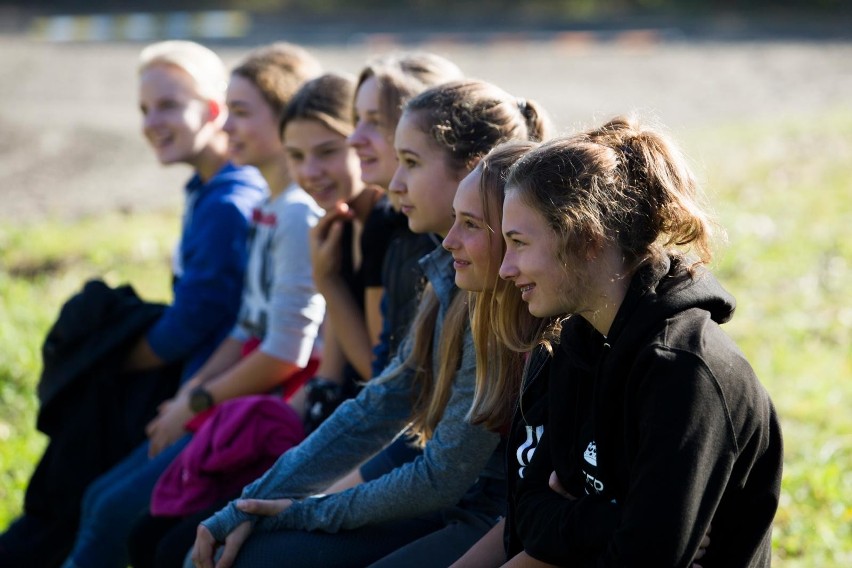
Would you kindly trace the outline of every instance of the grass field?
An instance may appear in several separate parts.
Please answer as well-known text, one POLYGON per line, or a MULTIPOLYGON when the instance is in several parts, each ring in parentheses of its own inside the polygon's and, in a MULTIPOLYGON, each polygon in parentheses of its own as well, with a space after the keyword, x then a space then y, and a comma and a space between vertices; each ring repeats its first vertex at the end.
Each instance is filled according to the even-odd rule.
MULTIPOLYGON (((774 531, 775 564, 787 567, 852 566, 852 355, 852 110, 834 109, 821 114, 764 123, 722 124, 689 133, 682 141, 705 180, 713 207, 728 236, 716 260, 717 275, 738 300, 737 315, 726 327, 742 347, 773 398, 782 418, 786 447, 783 493, 774 531)), ((28 224, 0 223, 0 530, 19 512, 27 479, 46 442, 34 429, 36 406, 34 391, 40 368, 40 345, 62 302, 89 278, 102 277, 113 285, 130 281, 141 295, 153 300, 168 300, 168 259, 178 226, 176 210, 127 216, 118 213, 70 222, 28 224)))

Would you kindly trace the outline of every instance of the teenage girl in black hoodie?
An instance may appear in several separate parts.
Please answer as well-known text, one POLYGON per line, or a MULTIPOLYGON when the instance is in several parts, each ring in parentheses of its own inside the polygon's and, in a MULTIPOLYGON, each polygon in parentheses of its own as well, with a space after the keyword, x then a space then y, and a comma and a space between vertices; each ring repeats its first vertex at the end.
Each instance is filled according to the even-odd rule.
POLYGON ((779 499, 782 463, 781 431, 773 405, 741 352, 719 326, 733 316, 734 300, 702 266, 710 260, 710 224, 697 203, 698 188, 680 153, 661 135, 641 127, 631 118, 617 118, 595 130, 546 143, 523 156, 509 172, 502 229, 508 246, 500 275, 516 284, 533 315, 543 318, 565 316, 556 353, 543 370, 529 369, 509 439, 510 510, 506 530, 509 565, 533 565, 538 561, 569 566, 690 566, 700 554, 702 567, 770 566, 771 526, 779 499), (709 547, 702 549, 702 538, 712 529, 709 547), (530 423, 530 409, 540 410, 530 423))

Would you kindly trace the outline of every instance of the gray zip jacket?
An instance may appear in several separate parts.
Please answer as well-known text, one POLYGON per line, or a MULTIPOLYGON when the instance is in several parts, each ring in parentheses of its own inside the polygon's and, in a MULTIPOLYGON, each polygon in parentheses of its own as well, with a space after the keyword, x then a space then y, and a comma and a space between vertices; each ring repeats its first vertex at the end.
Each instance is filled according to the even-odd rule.
MULTIPOLYGON (((220 543, 242 522, 251 521, 256 530, 296 529, 335 532, 393 520, 411 518, 452 506, 477 489, 473 487, 479 476, 503 479, 505 474, 498 451, 499 435, 482 427, 469 424, 465 418, 472 403, 475 379, 475 356, 470 329, 465 331, 462 359, 445 412, 421 455, 381 477, 336 494, 320 496, 316 494, 378 452, 394 439, 410 421, 413 400, 412 389, 413 371, 404 368, 396 375, 411 348, 408 339, 382 374, 367 385, 356 398, 344 403, 306 440, 280 457, 262 477, 245 488, 241 498, 268 499, 292 498, 296 500, 291 507, 276 516, 268 517, 251 515, 238 510, 234 501, 202 523, 220 543)), ((447 308, 456 291, 451 255, 440 247, 420 260, 422 267, 438 295, 440 306, 434 338, 437 345, 447 308)), ((437 369, 436 353, 433 360, 437 369)))

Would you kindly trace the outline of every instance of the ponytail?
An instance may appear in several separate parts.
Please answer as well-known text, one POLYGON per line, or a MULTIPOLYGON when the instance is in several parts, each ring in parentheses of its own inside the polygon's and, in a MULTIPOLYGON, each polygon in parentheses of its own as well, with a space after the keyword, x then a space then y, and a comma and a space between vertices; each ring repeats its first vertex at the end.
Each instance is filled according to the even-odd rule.
MULTIPOLYGON (((635 116, 615 118, 589 133, 590 140, 607 145, 618 153, 626 185, 635 189, 649 205, 646 223, 632 223, 636 229, 653 232, 652 256, 678 249, 690 249, 699 264, 709 263, 713 257, 711 243, 714 230, 714 224, 702 206, 702 193, 684 155, 674 143, 660 132, 642 126, 635 116)), ((626 245, 634 238, 629 232, 624 240, 626 245)))
POLYGON ((702 209, 700 189, 681 152, 661 133, 639 126, 635 118, 618 117, 597 128, 572 136, 555 139, 543 144, 520 159, 510 171, 508 185, 513 185, 526 202, 540 212, 561 241, 560 249, 564 261, 582 259, 592 249, 608 242, 620 249, 630 273, 645 263, 656 263, 667 255, 695 255, 693 266, 709 262, 712 257, 710 242, 714 227, 707 213, 702 209))
POLYGON ((527 126, 527 139, 533 141, 539 142, 545 140, 550 134, 551 126, 550 121, 543 109, 536 101, 525 99, 518 99, 518 104, 520 112, 527 126))
POLYGON ((511 140, 529 140, 538 141, 549 135, 549 121, 538 104, 527 100, 515 98, 496 86, 483 81, 469 79, 447 83, 427 90, 410 100, 405 107, 405 112, 415 114, 419 127, 447 152, 451 164, 459 170, 468 169, 498 144, 511 140))

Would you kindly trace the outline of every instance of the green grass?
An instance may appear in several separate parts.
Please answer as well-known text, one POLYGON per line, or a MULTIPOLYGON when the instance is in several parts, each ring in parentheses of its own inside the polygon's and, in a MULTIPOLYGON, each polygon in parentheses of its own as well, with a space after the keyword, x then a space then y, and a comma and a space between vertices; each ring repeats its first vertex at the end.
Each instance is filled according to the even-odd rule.
MULTIPOLYGON (((742 348, 775 401, 784 427, 786 454, 782 499, 773 536, 775 564, 787 567, 852 566, 852 356, 852 162, 852 110, 835 109, 818 116, 794 117, 778 121, 720 125, 687 135, 681 142, 699 165, 719 220, 729 236, 714 262, 717 275, 738 300, 737 316, 726 327, 742 348)), ((177 228, 177 212, 128 216, 110 215, 70 223, 0 224, 0 528, 19 512, 27 479, 44 446, 44 438, 34 430, 36 406, 34 390, 40 368, 39 347, 62 302, 89 278, 102 276, 113 285, 131 281, 144 298, 168 300, 168 258, 177 228)))
POLYGON ((168 301, 170 297, 169 258, 179 224, 177 212, 129 216, 112 214, 70 222, 26 224, 0 224, 0 527, 4 527, 20 512, 24 491, 33 467, 43 450, 47 439, 34 429, 37 406, 35 388, 40 371, 40 348, 47 331, 55 319, 63 302, 91 278, 101 278, 113 285, 131 282, 140 295, 153 301, 168 301))
POLYGON ((852 141, 852 111, 844 108, 821 115, 770 123, 728 125, 689 139, 686 146, 703 162, 714 208, 728 236, 714 267, 718 276, 739 301, 735 317, 726 328, 746 354, 771 395, 780 414, 785 440, 785 464, 782 499, 775 525, 773 544, 776 563, 785 567, 852 566, 852 375, 852 141))

